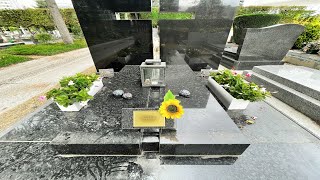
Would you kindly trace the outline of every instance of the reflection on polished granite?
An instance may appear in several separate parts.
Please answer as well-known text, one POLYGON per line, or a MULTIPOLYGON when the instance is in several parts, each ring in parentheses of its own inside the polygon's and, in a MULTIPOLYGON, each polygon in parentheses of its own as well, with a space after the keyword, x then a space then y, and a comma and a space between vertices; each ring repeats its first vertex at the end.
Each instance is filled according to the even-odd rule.
POLYGON ((78 179, 83 180, 110 179, 148 179, 164 180, 179 179, 211 179, 214 177, 221 179, 241 179, 256 180, 258 176, 267 179, 304 179, 317 180, 320 175, 319 169, 320 167, 320 141, 316 138, 279 112, 263 102, 250 104, 245 113, 258 116, 257 122, 253 125, 245 127, 242 132, 249 140, 252 144, 235 163, 231 162, 235 160, 227 158, 212 159, 208 156, 200 158, 190 156, 188 157, 167 157, 159 158, 155 155, 155 159, 144 157, 112 157, 94 156, 72 157, 63 157, 57 156, 47 143, 31 142, 0 142, 0 180, 17 179, 29 180, 38 179, 78 179))
POLYGON ((152 28, 151 21, 147 20, 116 20, 115 12, 151 12, 151 1, 147 0, 107 0, 109 1, 101 0, 74 0, 73 3, 75 9, 90 51, 97 69, 114 68, 115 71, 120 71, 126 64, 139 65, 146 59, 152 59, 153 55, 152 50, 152 28), (121 56, 121 50, 127 50, 130 49, 131 57, 129 62, 125 64, 117 59, 121 56))
MULTIPOLYGON (((186 114, 178 123, 178 130, 177 134, 164 134, 168 139, 181 139, 181 141, 173 142, 163 141, 172 147, 190 144, 194 144, 197 146, 209 146, 213 144, 226 145, 230 147, 242 144, 244 148, 235 149, 236 153, 232 150, 226 149, 223 154, 241 154, 249 144, 242 135, 239 130, 224 110, 208 91, 202 78, 195 75, 188 65, 168 65, 166 69, 166 81, 167 85, 165 91, 161 90, 159 95, 160 101, 156 101, 152 102, 149 94, 153 88, 145 88, 141 87, 139 66, 133 65, 127 65, 118 73, 112 78, 104 79, 103 82, 105 86, 85 108, 79 112, 60 112, 56 104, 52 104, 23 122, 1 138, 2 141, 50 141, 54 140, 52 143, 60 153, 69 150, 72 152, 87 152, 92 155, 92 149, 77 150, 81 145, 86 146, 99 146, 99 144, 108 144, 109 147, 114 146, 114 143, 119 142, 127 136, 133 136, 132 143, 126 143, 131 147, 137 147, 137 142, 140 142, 141 136, 135 134, 136 130, 127 130, 121 129, 122 111, 125 108, 159 108, 161 100, 167 90, 171 89, 174 94, 178 94, 180 90, 185 89, 191 92, 190 98, 177 97, 185 108, 186 114), (112 96, 112 91, 120 89, 133 94, 133 99, 129 100, 112 96), (76 133, 93 134, 87 137, 93 141, 88 143, 86 139, 77 138, 76 133), (62 147, 64 143, 73 146, 66 149, 62 147), (190 140, 186 141, 181 137, 181 134, 190 140), (114 139, 112 143, 104 137, 114 139), (124 135, 118 136, 114 134, 116 132, 124 135), (200 137, 202 140, 200 144, 197 141, 200 137), (234 138, 228 138, 229 135, 234 138), (215 136, 214 140, 210 139, 215 136)), ((194 145, 189 151, 194 154, 221 154, 221 152, 213 151, 205 151, 201 152, 194 150, 194 145)), ((139 153, 139 147, 138 150, 133 150, 134 154, 139 153)), ((165 154, 176 153, 168 150, 165 154)), ((106 153, 111 151, 98 150, 106 153)))
POLYGON ((189 12, 194 13, 194 19, 190 20, 160 20, 159 22, 161 46, 161 59, 167 61, 168 57, 167 53, 164 53, 168 50, 176 50, 185 54, 187 54, 185 60, 194 71, 200 71, 200 69, 211 68, 218 69, 219 64, 215 63, 220 61, 233 21, 235 11, 239 3, 237 0, 201 0, 197 1, 169 0, 162 0, 160 3, 160 12, 189 12), (192 51, 196 50, 196 52, 192 51))

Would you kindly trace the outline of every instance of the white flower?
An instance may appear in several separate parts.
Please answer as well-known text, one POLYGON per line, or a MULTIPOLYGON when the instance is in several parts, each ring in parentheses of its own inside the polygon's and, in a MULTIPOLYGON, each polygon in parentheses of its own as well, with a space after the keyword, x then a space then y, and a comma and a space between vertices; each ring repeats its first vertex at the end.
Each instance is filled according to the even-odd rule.
POLYGON ((261 88, 261 90, 260 88, 261 92, 265 93, 266 92, 266 88, 261 88))
POLYGON ((221 86, 226 89, 230 88, 229 84, 226 84, 224 85, 221 86))
POLYGON ((256 87, 254 87, 253 90, 258 90, 258 88, 256 87))
POLYGON ((71 79, 68 84, 68 86, 74 85, 75 84, 71 79))

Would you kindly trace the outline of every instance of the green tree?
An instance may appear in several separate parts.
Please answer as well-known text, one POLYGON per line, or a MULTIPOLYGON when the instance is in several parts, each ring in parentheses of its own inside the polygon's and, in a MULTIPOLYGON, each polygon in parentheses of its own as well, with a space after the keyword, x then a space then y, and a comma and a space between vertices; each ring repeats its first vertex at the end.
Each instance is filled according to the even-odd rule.
POLYGON ((36 0, 36 4, 38 8, 47 8, 47 4, 45 0, 36 0))
POLYGON ((73 38, 72 38, 63 18, 61 14, 55 1, 56 0, 46 0, 47 5, 48 7, 54 23, 61 35, 62 39, 65 44, 72 44, 73 42, 73 38))

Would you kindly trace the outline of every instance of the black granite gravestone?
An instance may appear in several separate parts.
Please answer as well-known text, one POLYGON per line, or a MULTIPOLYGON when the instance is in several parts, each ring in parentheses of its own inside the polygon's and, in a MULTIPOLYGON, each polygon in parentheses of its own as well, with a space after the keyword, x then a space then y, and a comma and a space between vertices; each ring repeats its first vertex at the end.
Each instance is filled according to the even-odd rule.
POLYGON ((234 14, 239 2, 238 0, 225 1, 221 0, 201 0, 195 1, 173 0, 160 0, 160 12, 189 12, 194 14, 194 18, 190 20, 159 20, 161 48, 161 59, 166 61, 172 51, 177 50, 182 54, 185 54, 185 60, 194 71, 199 71, 206 68, 212 68, 217 69, 219 65, 215 60, 220 60, 222 55, 233 20, 234 14))
POLYGON ((115 71, 120 71, 126 64, 118 60, 122 51, 127 49, 131 55, 130 60, 126 63, 130 64, 139 65, 146 59, 153 59, 152 48, 152 30, 151 21, 137 20, 124 20, 118 21, 115 16, 115 12, 151 12, 151 1, 147 0, 89 0, 73 0, 74 7, 75 9, 84 34, 92 56, 97 69, 114 68, 115 71))
MULTIPOLYGON (((232 14, 235 9, 223 1, 209 0, 202 0, 197 3, 187 3, 178 0, 178 8, 171 8, 179 11, 183 8, 195 12, 196 16, 194 20, 178 21, 173 20, 167 21, 160 21, 160 38, 163 44, 163 59, 167 61, 166 75, 165 79, 166 87, 157 88, 142 87, 139 64, 146 59, 145 53, 152 56, 151 29, 151 21, 130 20, 115 20, 114 13, 121 11, 146 11, 151 9, 150 0, 74 0, 73 2, 92 55, 94 61, 97 68, 113 68, 118 72, 112 77, 103 79, 104 88, 79 112, 61 112, 55 104, 51 104, 41 111, 34 114, 8 133, 0 138, 4 141, 48 141, 57 154, 95 155, 132 156, 142 155, 150 151, 162 157, 171 156, 228 156, 234 163, 234 158, 242 154, 249 145, 249 143, 218 102, 210 93, 206 87, 206 79, 196 75, 192 69, 197 70, 198 66, 209 62, 200 63, 191 58, 186 62, 178 46, 183 47, 183 41, 187 38, 186 46, 193 46, 199 49, 210 53, 222 46, 226 27, 233 20, 223 18, 232 14), (189 98, 177 96, 185 110, 185 115, 180 119, 170 120, 170 124, 163 128, 132 128, 132 111, 144 109, 158 109, 165 94, 169 89, 176 95, 180 90, 185 89, 191 93, 189 98), (119 62, 116 56, 124 48, 137 57, 119 62), (113 96, 113 91, 118 90, 133 93, 133 99, 125 99, 113 96), (212 15, 217 15, 212 19, 208 18, 212 15), (179 37, 171 36, 175 33, 179 37), (170 22, 171 27, 174 31, 170 31, 170 22), (166 36, 165 31, 170 32, 166 36), (204 37, 198 40, 198 36, 204 37), (182 29, 187 29, 183 33, 182 29)), ((167 6, 171 5, 169 0, 167 6)), ((226 164, 230 164, 229 160, 226 164)))

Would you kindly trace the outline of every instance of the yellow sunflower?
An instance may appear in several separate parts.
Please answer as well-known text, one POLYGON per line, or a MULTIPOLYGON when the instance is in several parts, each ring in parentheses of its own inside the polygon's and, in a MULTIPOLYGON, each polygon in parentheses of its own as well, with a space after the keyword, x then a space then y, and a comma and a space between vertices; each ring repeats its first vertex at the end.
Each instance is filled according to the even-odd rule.
POLYGON ((162 103, 159 109, 160 114, 164 117, 168 119, 176 119, 181 118, 184 113, 183 107, 180 105, 180 101, 179 101, 175 99, 171 99, 171 100, 166 101, 162 103))

